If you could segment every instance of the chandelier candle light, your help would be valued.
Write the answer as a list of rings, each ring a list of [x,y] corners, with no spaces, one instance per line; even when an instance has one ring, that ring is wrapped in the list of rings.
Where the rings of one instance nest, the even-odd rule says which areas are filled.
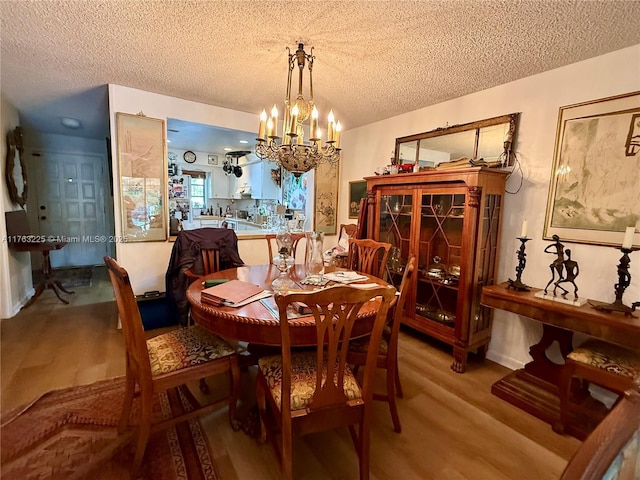
[[[296,52],[292,54],[287,46],[289,62],[286,96],[284,103],[284,117],[282,121],[282,138],[278,134],[279,111],[274,104],[269,117],[264,109],[260,116],[260,121],[255,150],[257,156],[262,159],[266,158],[297,176],[316,168],[319,163],[337,163],[340,159],[340,143],[341,123],[335,119],[332,109],[328,114],[327,137],[324,146],[318,121],[319,115],[313,99],[313,89],[312,72],[314,59],[312,46],[310,55],[305,52],[303,43],[299,43]],[[291,97],[291,87],[293,72],[296,64],[299,70],[298,93],[293,103]],[[305,99],[303,93],[303,74],[306,63],[308,64],[309,80],[309,98]],[[305,144],[303,125],[309,119],[309,142]]]

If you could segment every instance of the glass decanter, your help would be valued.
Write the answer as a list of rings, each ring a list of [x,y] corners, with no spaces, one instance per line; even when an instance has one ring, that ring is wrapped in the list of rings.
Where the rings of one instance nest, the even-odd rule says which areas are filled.
[[[289,271],[293,266],[295,262],[295,258],[291,254],[293,244],[293,240],[288,230],[286,223],[281,223],[281,226],[276,236],[276,240],[279,250],[279,254],[273,260],[273,265],[280,271],[280,275],[272,283],[272,289],[276,294],[281,293],[285,293],[295,288],[296,284],[289,276]]]
[[[308,232],[304,235],[306,236],[306,274],[305,283],[313,285],[323,285],[324,265],[324,254],[323,247],[324,233],[320,232]]]

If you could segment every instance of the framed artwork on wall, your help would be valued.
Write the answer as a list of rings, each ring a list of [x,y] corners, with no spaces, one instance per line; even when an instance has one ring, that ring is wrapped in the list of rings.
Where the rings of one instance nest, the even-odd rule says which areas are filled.
[[[314,179],[315,186],[314,195],[314,231],[318,232],[322,232],[329,235],[335,235],[337,232],[337,210],[338,198],[339,176],[339,163],[332,164],[322,163],[316,167]]]
[[[360,208],[360,201],[362,198],[366,198],[367,194],[366,187],[366,181],[362,180],[358,181],[349,181],[349,218],[359,218]]]
[[[218,156],[214,154],[209,154],[208,157],[208,164],[211,165],[218,165]]]
[[[119,176],[121,196],[122,234],[129,242],[148,241],[165,241],[167,237],[167,166],[165,150],[165,131],[164,120],[147,117],[141,114],[135,115],[118,112],[116,116],[117,150],[119,165]]]
[[[557,127],[555,151],[545,220],[544,239],[551,239],[555,233],[564,240],[580,243],[617,246],[621,245],[626,228],[633,225],[636,230],[632,245],[640,247],[640,201],[640,98],[640,91],[627,94],[596,100],[560,108]]]

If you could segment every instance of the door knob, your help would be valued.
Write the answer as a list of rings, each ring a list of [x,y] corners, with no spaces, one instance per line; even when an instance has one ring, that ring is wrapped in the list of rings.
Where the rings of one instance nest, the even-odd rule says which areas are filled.
[[[43,216],[40,217],[41,220],[46,220],[47,218],[47,217],[43,215]]]

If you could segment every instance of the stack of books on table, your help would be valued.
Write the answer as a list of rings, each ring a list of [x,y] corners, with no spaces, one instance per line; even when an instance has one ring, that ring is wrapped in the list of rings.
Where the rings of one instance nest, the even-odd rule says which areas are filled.
[[[265,290],[261,287],[244,281],[234,279],[224,283],[203,289],[201,292],[201,302],[208,303],[217,306],[239,307],[260,299],[270,296],[271,292]]]

